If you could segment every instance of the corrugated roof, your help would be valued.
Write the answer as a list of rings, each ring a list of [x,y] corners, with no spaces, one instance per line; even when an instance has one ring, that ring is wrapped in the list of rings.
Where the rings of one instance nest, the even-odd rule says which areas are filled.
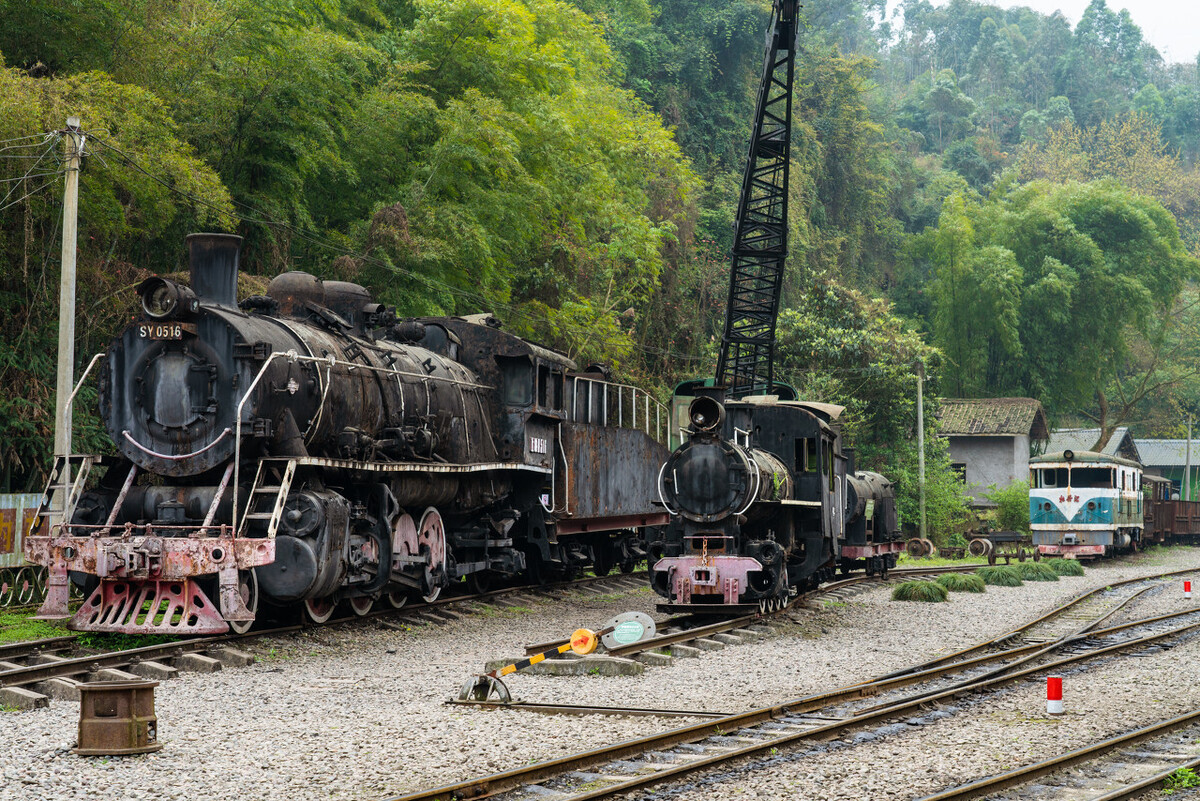
[[[1127,427],[1117,427],[1102,448],[1098,443],[1101,432],[1101,428],[1075,429],[1057,429],[1052,432],[1045,453],[1053,453],[1067,450],[1080,451],[1094,451],[1111,455],[1117,455],[1139,462],[1143,462],[1138,448],[1129,432]]]
[[[1035,441],[1046,440],[1049,436],[1045,413],[1039,401],[1031,398],[1003,398],[969,399],[945,398],[940,400],[939,434],[943,436],[979,436],[1028,435]]]
[[[1187,463],[1187,439],[1136,439],[1135,443],[1145,465],[1155,467],[1184,467]],[[1194,438],[1191,442],[1191,465],[1196,466],[1200,465],[1200,438]]]

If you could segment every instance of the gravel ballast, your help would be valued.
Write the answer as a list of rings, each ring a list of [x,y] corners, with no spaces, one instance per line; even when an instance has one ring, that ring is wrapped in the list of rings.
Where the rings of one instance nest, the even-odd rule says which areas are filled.
[[[187,674],[159,685],[156,698],[162,752],[136,757],[84,758],[73,755],[79,705],[56,701],[43,710],[0,713],[6,733],[0,745],[0,801],[83,798],[146,799],[236,798],[343,799],[375,798],[451,783],[691,723],[699,718],[547,717],[530,713],[485,711],[443,704],[487,659],[522,656],[524,645],[564,637],[579,626],[597,628],[619,611],[652,611],[657,598],[646,589],[606,594],[575,592],[564,600],[536,600],[505,610],[486,609],[454,622],[399,631],[368,622],[258,642],[256,665],[205,675]],[[506,680],[515,697],[528,701],[736,712],[856,682],[965,647],[1045,612],[1087,589],[1167,569],[1200,566],[1200,549],[1174,549],[1089,567],[1087,575],[1015,588],[989,587],[985,594],[953,593],[948,604],[893,603],[889,587],[877,587],[799,614],[775,635],[646,670],[642,676],[512,676]],[[1199,637],[1173,649],[1135,659],[1113,660],[1065,678],[1067,714],[1056,720],[1045,715],[1044,682],[1026,682],[949,717],[871,742],[799,758],[783,753],[755,771],[735,770],[724,780],[672,791],[682,798],[908,798],[1018,764],[1194,706],[1200,694],[1195,681],[1175,681],[1200,655]],[[1138,618],[1184,608],[1181,586],[1176,582],[1144,595],[1124,616]]]

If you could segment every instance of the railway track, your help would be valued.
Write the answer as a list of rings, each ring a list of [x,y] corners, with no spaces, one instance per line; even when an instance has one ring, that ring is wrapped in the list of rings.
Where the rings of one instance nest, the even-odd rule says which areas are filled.
[[[1042,673],[1158,643],[1200,630],[1200,608],[1104,628],[1098,626],[1162,578],[1196,571],[1187,570],[1128,580],[1083,594],[1046,615],[964,651],[876,679],[768,707],[735,714],[595,750],[434,789],[394,797],[388,801],[427,801],[501,796],[508,801],[580,801],[619,795],[743,758],[759,756],[802,743],[834,739],[868,727],[888,729],[887,721],[910,716],[930,704],[953,704],[987,690]]]
[[[0,704],[24,709],[46,706],[51,699],[77,700],[79,696],[78,684],[83,681],[145,678],[162,680],[174,677],[181,671],[211,672],[252,663],[254,658],[237,647],[253,639],[295,633],[309,626],[289,625],[209,637],[191,638],[133,648],[71,656],[62,655],[77,650],[77,635],[0,645]],[[314,629],[366,620],[377,620],[386,625],[426,624],[439,625],[472,613],[471,607],[479,604],[516,605],[523,598],[528,600],[596,587],[623,588],[645,585],[645,575],[636,573],[591,577],[533,587],[502,588],[478,594],[445,597],[429,603],[415,603],[399,609],[384,608],[331,620]]]
[[[962,801],[988,796],[998,801],[1027,798],[1031,796],[1098,801],[1123,801],[1161,792],[1165,781],[1182,772],[1200,768],[1200,709],[1168,719],[1032,764],[923,797],[917,801]]]

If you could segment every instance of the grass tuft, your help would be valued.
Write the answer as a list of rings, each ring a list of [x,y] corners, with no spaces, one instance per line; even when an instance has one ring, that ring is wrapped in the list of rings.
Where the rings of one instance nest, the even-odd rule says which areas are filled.
[[[1060,576],[1081,576],[1085,575],[1084,566],[1074,559],[1054,558],[1044,562]]]
[[[1038,562],[1028,561],[1014,565],[1023,580],[1032,581],[1059,581],[1059,575],[1052,567]]]
[[[936,582],[951,592],[964,592],[981,593],[986,591],[985,581],[976,574],[948,573],[937,577]]]
[[[1021,575],[1013,566],[991,566],[978,569],[975,573],[988,585],[1007,587],[1015,587],[1024,585]]]
[[[900,601],[945,602],[948,598],[948,590],[943,586],[935,582],[925,581],[910,581],[897,585],[892,593],[892,600]]]

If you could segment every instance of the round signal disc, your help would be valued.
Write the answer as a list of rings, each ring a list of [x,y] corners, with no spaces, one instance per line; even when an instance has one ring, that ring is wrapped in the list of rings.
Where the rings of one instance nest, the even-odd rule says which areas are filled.
[[[573,633],[570,638],[571,650],[578,655],[587,655],[594,652],[598,643],[598,639],[595,633],[589,629],[584,628],[580,628]]]

